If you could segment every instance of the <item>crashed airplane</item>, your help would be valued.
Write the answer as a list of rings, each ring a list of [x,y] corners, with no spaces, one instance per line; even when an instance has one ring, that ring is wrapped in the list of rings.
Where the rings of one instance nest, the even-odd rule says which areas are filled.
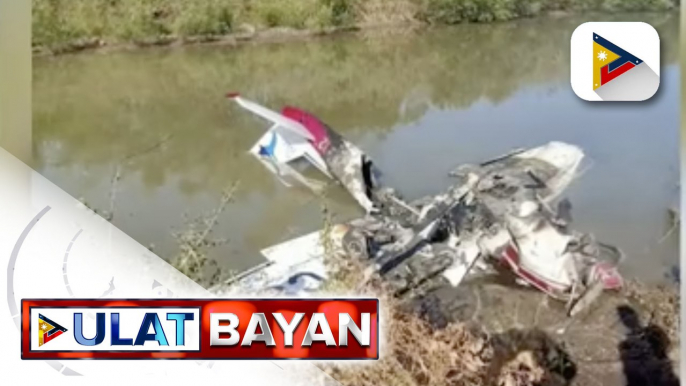
[[[343,186],[367,213],[364,217],[334,227],[331,235],[339,251],[368,263],[370,272],[377,272],[401,296],[436,276],[458,287],[468,276],[488,274],[513,274],[519,284],[533,287],[567,304],[568,315],[573,316],[585,308],[605,290],[619,289],[624,284],[617,267],[624,256],[620,250],[570,228],[571,204],[560,196],[578,174],[584,154],[578,147],[555,141],[530,150],[518,150],[476,165],[463,165],[451,173],[457,182],[444,193],[407,202],[393,189],[379,184],[373,162],[364,153],[310,113],[293,107],[286,107],[279,113],[234,94],[228,94],[239,105],[273,124],[249,151],[289,187],[289,180],[296,180],[315,190],[322,186],[305,177],[289,164],[302,158]],[[328,278],[319,231],[263,250],[267,262],[234,278],[232,284],[240,290],[260,291],[271,290],[291,296],[305,296],[321,287]]]

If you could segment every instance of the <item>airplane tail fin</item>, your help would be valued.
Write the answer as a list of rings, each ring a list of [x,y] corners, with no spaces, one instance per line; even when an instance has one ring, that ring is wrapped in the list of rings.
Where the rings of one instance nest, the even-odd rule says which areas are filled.
[[[267,108],[259,104],[241,97],[239,93],[232,92],[226,95],[228,98],[234,101],[243,108],[257,115],[298,135],[312,141],[314,137],[302,124],[288,117]]]

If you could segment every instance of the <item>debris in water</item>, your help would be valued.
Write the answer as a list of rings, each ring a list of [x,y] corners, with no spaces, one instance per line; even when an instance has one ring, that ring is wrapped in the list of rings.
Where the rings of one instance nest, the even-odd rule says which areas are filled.
[[[372,160],[359,149],[311,114],[297,108],[285,107],[280,114],[232,93],[231,98],[244,108],[270,121],[273,125],[250,151],[280,179],[290,175],[309,186],[316,186],[288,164],[297,159],[304,159],[345,188],[366,212],[366,216],[346,223],[344,234],[336,239],[337,251],[363,260],[400,296],[417,291],[428,282],[447,282],[456,288],[468,277],[486,274],[512,274],[525,284],[567,303],[568,314],[574,315],[587,308],[605,290],[622,288],[623,282],[617,268],[624,255],[617,248],[595,240],[594,236],[571,229],[571,202],[559,198],[577,175],[584,153],[577,146],[555,141],[532,149],[520,149],[476,165],[463,165],[451,173],[458,182],[443,193],[407,202],[396,191],[381,184]],[[270,260],[284,269],[269,268],[272,273],[251,284],[255,289],[276,288],[303,273],[295,264],[293,258]],[[308,256],[308,260],[324,260],[321,252],[314,244],[306,248],[288,242],[270,248],[271,254]],[[326,282],[326,275],[319,275],[323,280],[310,282]],[[276,272],[288,274],[278,278]]]

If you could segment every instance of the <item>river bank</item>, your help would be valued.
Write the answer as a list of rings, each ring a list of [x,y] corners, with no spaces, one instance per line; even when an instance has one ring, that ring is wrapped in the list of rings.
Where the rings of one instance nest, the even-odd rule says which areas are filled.
[[[223,96],[231,89],[275,109],[292,104],[309,110],[366,151],[385,173],[385,181],[412,199],[438,192],[453,182],[447,173],[460,164],[478,162],[518,147],[541,145],[555,139],[583,147],[592,166],[569,192],[578,226],[627,251],[626,272],[652,282],[663,280],[663,272],[678,262],[677,232],[662,240],[674,224],[664,209],[678,204],[678,83],[678,16],[674,13],[632,15],[654,26],[661,38],[662,85],[654,100],[640,106],[615,105],[596,110],[575,96],[569,88],[569,38],[571,31],[589,17],[540,18],[504,23],[461,25],[401,33],[350,34],[285,44],[249,44],[236,49],[201,44],[178,49],[158,48],[39,57],[33,59],[33,117],[34,167],[63,189],[99,209],[109,211],[112,177],[123,154],[136,154],[153,146],[158,150],[133,159],[122,168],[113,223],[144,245],[154,244],[160,256],[173,256],[177,242],[161,224],[184,230],[184,213],[203,213],[214,206],[227,182],[241,181],[241,186],[218,226],[217,233],[231,239],[230,245],[220,245],[211,253],[226,269],[243,270],[261,261],[260,249],[321,228],[317,197],[305,190],[285,188],[247,152],[265,128],[259,120],[231,106]],[[357,205],[341,190],[331,189],[326,201],[341,221],[359,215]],[[660,123],[647,139],[645,129]],[[631,20],[629,16],[618,15],[616,20]]]
[[[630,282],[627,288],[616,294],[607,293],[582,317],[570,319],[565,316],[561,306],[540,293],[492,284],[467,286],[460,290],[461,294],[429,296],[419,300],[414,312],[405,313],[387,301],[383,303],[392,316],[385,326],[385,354],[380,361],[368,367],[333,365],[324,369],[343,385],[366,385],[388,384],[412,386],[423,385],[496,385],[503,386],[642,385],[677,386],[679,382],[678,364],[680,360],[678,325],[679,305],[678,288],[671,286],[646,286],[637,282]],[[432,317],[443,319],[444,325],[431,327],[435,321]],[[462,307],[454,308],[444,302],[461,303]]]
[[[217,42],[229,45],[250,42],[308,38],[345,31],[407,26],[447,25],[465,23],[486,23],[549,15],[570,14],[595,11],[610,12],[653,12],[665,11],[679,7],[680,0],[465,0],[296,0],[292,1],[266,0],[255,2],[244,0],[192,0],[181,2],[166,0],[143,1],[139,0],[73,0],[68,2],[51,0],[34,0],[33,5],[33,45],[35,54],[59,54],[106,47],[126,48],[157,45],[174,45],[207,42]]]
[[[308,192],[283,187],[246,153],[261,131],[252,117],[227,108],[223,93],[235,89],[273,108],[289,103],[309,109],[370,154],[388,174],[389,184],[414,197],[437,191],[449,181],[446,173],[460,163],[477,162],[517,147],[539,145],[554,139],[579,144],[595,164],[569,192],[575,207],[575,225],[627,250],[626,276],[657,281],[665,268],[678,262],[678,233],[662,242],[673,222],[663,218],[664,210],[678,194],[673,183],[678,177],[678,57],[678,15],[634,15],[654,26],[662,39],[662,90],[651,102],[626,109],[618,104],[595,110],[569,91],[569,33],[588,18],[566,18],[435,28],[418,33],[361,39],[354,35],[281,45],[256,44],[236,51],[202,46],[173,50],[153,49],[97,55],[67,55],[34,59],[34,130],[35,168],[68,192],[109,213],[114,224],[187,272],[199,271],[197,265],[174,261],[179,251],[208,247],[205,256],[228,270],[240,271],[258,263],[260,249],[322,227],[319,201]],[[329,369],[342,384],[455,385],[625,384],[626,368],[652,369],[669,380],[677,369],[678,353],[678,287],[668,284],[669,294],[652,285],[605,295],[588,314],[568,325],[561,305],[530,289],[482,283],[453,290],[439,287],[408,308],[431,322],[450,321],[444,329],[429,330],[414,314],[392,317],[386,351],[376,367]],[[228,181],[242,181],[222,215],[216,218],[216,235],[230,240],[209,245],[186,231],[185,217],[225,207],[220,193]],[[279,39],[311,36],[315,33],[291,27],[255,27],[252,33],[246,25],[232,32],[199,41],[231,42],[232,33]],[[337,220],[359,215],[356,206],[334,191],[326,197]],[[119,40],[102,30],[103,47],[133,47],[156,40]],[[158,44],[183,44],[193,39],[169,36]],[[385,20],[386,25],[416,25],[400,20]],[[122,153],[139,155],[122,164]],[[476,325],[477,332],[466,329],[467,321]],[[644,135],[658,121],[660,129]],[[258,42],[253,37],[238,42]]]

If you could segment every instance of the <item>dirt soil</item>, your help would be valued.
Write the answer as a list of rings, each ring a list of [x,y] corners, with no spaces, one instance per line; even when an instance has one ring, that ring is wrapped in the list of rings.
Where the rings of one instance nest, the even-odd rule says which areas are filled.
[[[531,385],[678,385],[679,341],[679,298],[677,285],[649,286],[629,281],[621,292],[603,294],[590,308],[571,319],[566,316],[564,304],[549,298],[536,290],[498,283],[476,282],[456,288],[443,284],[432,288],[406,304],[407,309],[419,313],[438,330],[457,322],[464,322],[484,331],[489,336],[493,349],[488,379],[502,386]]]

